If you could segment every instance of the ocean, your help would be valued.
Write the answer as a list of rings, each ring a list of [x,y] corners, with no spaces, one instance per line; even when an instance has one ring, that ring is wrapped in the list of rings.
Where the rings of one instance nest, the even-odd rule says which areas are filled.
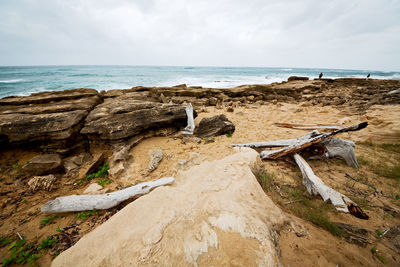
[[[312,79],[318,77],[320,71],[324,73],[324,78],[333,78],[348,77],[365,78],[369,72],[372,78],[379,79],[395,79],[400,80],[400,72],[394,72],[359,70],[323,69],[297,68],[233,67],[178,67],[156,66],[0,66],[0,98],[13,95],[22,96],[37,92],[78,88],[91,88],[99,90],[124,89],[136,86],[172,86],[180,84],[187,84],[187,86],[199,86],[215,88],[228,88],[246,84],[265,84],[284,81],[291,76],[306,76]]]

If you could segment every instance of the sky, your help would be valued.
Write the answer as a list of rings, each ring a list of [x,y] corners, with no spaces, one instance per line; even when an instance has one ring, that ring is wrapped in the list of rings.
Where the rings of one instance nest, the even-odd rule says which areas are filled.
[[[0,65],[156,65],[179,66],[243,66],[266,67],[304,67],[400,71],[400,0],[332,0],[328,1],[316,0],[191,0],[8,0],[0,0]]]

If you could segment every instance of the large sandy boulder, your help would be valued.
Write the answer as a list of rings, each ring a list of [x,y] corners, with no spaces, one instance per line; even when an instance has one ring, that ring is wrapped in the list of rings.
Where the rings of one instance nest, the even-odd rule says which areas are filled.
[[[275,231],[287,223],[287,218],[264,193],[249,167],[259,158],[257,152],[250,149],[243,149],[239,152],[223,159],[211,162],[205,162],[186,171],[177,173],[175,185],[158,188],[128,205],[102,225],[82,238],[77,244],[62,253],[53,261],[52,266],[232,266],[279,266],[276,235]]]

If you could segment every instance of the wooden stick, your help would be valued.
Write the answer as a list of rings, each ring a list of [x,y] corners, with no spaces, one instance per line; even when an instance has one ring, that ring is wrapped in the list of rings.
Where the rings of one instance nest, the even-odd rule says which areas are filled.
[[[324,184],[322,180],[317,176],[313,172],[311,168],[303,158],[299,154],[294,154],[294,158],[300,169],[302,173],[303,179],[303,183],[306,187],[309,194],[314,195],[320,195],[325,202],[330,202],[334,206],[336,210],[354,215],[356,217],[363,219],[368,219],[369,217],[366,213],[365,214],[359,206],[354,202],[346,196],[340,193]]]
[[[303,137],[298,139],[298,142],[281,150],[277,150],[274,154],[269,151],[264,153],[264,150],[260,155],[262,159],[276,159],[286,155],[293,154],[310,146],[319,143],[324,140],[337,134],[345,132],[354,131],[358,131],[368,126],[368,122],[364,122],[359,124],[348,127],[338,130],[336,130],[330,133],[322,133],[316,136],[307,139]]]
[[[141,183],[137,185],[132,186],[125,189],[110,193],[97,195],[73,195],[69,196],[59,197],[46,203],[41,209],[42,212],[51,213],[73,212],[80,211],[109,209],[128,199],[137,195],[143,195],[148,193],[152,189],[159,186],[170,184],[174,182],[174,177],[165,177],[160,179],[153,181]]]
[[[344,128],[342,126],[325,124],[307,125],[296,124],[286,123],[274,123],[275,126],[279,127],[296,129],[303,130],[313,130],[317,129],[328,130],[339,130]]]
[[[231,146],[236,147],[240,147],[261,148],[266,148],[281,147],[285,147],[295,145],[299,140],[299,138],[295,138],[297,139],[289,139],[272,141],[258,142],[249,143],[241,144],[234,144]],[[301,137],[300,138],[301,139],[307,140],[311,138],[312,137],[317,136],[321,133],[316,130],[312,131]]]

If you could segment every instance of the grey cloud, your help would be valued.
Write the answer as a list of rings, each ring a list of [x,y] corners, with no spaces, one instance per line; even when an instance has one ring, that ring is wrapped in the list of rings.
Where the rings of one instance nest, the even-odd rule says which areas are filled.
[[[400,55],[397,51],[400,46],[400,1],[392,0],[385,1],[367,0],[350,1],[338,0],[327,1],[311,0],[268,1],[210,0],[196,1],[174,0],[96,0],[1,0],[0,5],[0,65],[70,64],[197,65],[319,67],[365,69],[400,70]]]

